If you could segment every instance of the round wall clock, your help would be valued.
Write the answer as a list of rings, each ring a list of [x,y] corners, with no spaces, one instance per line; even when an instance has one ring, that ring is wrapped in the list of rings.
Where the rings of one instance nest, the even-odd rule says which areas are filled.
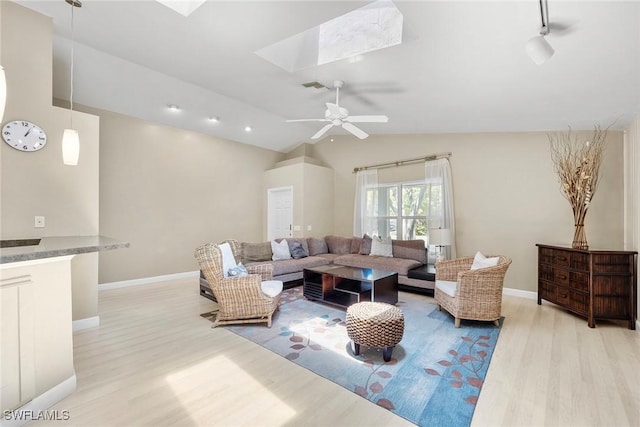
[[[30,152],[40,150],[45,146],[47,141],[46,134],[39,126],[27,121],[10,121],[2,128],[2,136],[4,141],[13,148],[23,151]]]

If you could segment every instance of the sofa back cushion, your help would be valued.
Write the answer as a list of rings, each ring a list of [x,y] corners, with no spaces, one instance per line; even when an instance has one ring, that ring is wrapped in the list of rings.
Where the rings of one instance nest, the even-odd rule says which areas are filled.
[[[339,236],[326,236],[325,239],[330,253],[341,254],[347,254],[351,253],[351,243],[352,239]]]
[[[417,240],[392,240],[392,247],[393,257],[399,258],[412,259],[418,261],[423,264],[427,263],[426,262],[426,254],[424,242],[425,241],[416,239]]]
[[[251,243],[247,242],[241,242],[241,259],[243,263],[265,261],[270,261],[272,257],[272,253],[271,246],[270,242]]]
[[[327,244],[324,238],[319,238],[311,237],[307,239],[308,249],[309,256],[313,256],[323,254],[327,254],[329,251]]]
[[[361,246],[363,242],[363,238],[354,236],[351,241],[351,246],[350,253],[354,254],[358,254],[360,252]]]

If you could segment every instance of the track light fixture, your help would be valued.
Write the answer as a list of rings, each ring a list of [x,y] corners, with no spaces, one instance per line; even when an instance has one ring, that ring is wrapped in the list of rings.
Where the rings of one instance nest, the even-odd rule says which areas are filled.
[[[542,64],[552,57],[555,52],[554,50],[544,37],[550,33],[548,14],[548,7],[547,0],[539,0],[540,13],[541,17],[541,26],[539,35],[532,38],[525,44],[525,49],[529,57],[538,65]]]

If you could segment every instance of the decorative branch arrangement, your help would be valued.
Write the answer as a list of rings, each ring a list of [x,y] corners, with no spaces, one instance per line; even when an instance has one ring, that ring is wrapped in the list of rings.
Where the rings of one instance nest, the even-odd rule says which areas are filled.
[[[584,225],[585,217],[598,185],[600,168],[605,147],[608,127],[603,130],[597,125],[590,140],[579,140],[578,136],[572,133],[571,129],[565,132],[559,132],[548,134],[550,145],[551,157],[561,185],[560,189],[562,194],[569,202],[573,210],[575,229],[572,247],[580,249],[588,249]]]

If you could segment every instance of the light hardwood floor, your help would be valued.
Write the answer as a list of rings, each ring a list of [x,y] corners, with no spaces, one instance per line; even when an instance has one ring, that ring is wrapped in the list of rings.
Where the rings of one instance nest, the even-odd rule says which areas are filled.
[[[411,425],[407,421],[308,371],[222,328],[210,329],[210,323],[198,315],[214,308],[214,303],[199,296],[195,278],[99,292],[100,327],[74,333],[74,353],[78,387],[74,394],[57,404],[53,409],[69,410],[71,420],[51,422],[56,425],[103,426],[175,425],[186,426],[334,426]],[[640,426],[640,333],[628,330],[622,323],[598,322],[597,329],[588,329],[585,320],[567,313],[549,303],[538,306],[534,300],[505,296],[503,304],[504,323],[472,422],[475,426]]]

